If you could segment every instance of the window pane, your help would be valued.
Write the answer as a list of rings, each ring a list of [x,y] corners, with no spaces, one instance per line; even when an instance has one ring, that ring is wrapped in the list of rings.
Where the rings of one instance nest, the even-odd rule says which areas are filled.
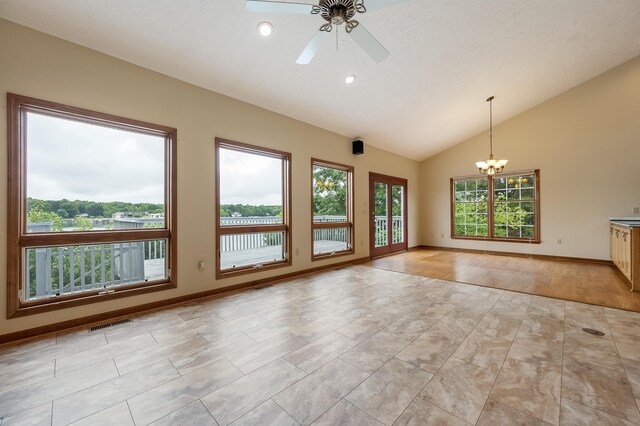
[[[508,190],[507,191],[507,200],[519,200],[520,198],[520,193],[518,189],[510,189]]]
[[[531,238],[535,236],[535,174],[519,175],[506,176],[493,180],[496,187],[494,209],[494,222],[495,226],[494,231],[496,237],[523,238]],[[505,191],[497,188],[503,184],[498,182],[504,181]]]
[[[314,229],[314,238],[313,249],[315,255],[322,254],[336,253],[338,252],[350,250],[350,228],[332,228],[328,229]]]
[[[374,195],[375,227],[375,247],[380,247],[388,245],[388,228],[387,211],[388,189],[388,185],[383,183],[376,182],[374,186]]]
[[[464,184],[465,192],[456,195],[454,202],[454,218],[455,222],[454,231],[454,235],[463,236],[487,236],[488,232],[486,226],[477,226],[487,224],[487,217],[488,182],[486,178],[480,179],[470,179],[454,182],[455,188],[459,188]]]
[[[166,265],[166,240],[150,240],[148,241],[122,242],[103,244],[78,245],[59,247],[49,247],[27,248],[25,252],[25,261],[26,300],[34,300],[56,296],[108,289],[114,287],[167,278]]]
[[[503,226],[496,226],[494,232],[496,237],[506,237],[507,235],[507,228]]]
[[[138,228],[163,228],[165,207],[165,137],[145,134],[28,111],[26,130],[26,164],[27,232],[83,231]]]
[[[511,227],[511,226],[507,228],[508,236],[510,237],[519,238],[521,237],[520,232],[520,228],[518,227]]]
[[[535,223],[535,218],[534,214],[530,213],[523,215],[523,222],[526,226],[527,225],[533,226]]]
[[[532,226],[524,226],[521,228],[522,236],[523,237],[528,238],[532,238],[535,236],[534,231],[534,227]]]
[[[260,265],[272,262],[284,261],[284,254],[285,232],[264,232],[262,233],[254,233],[227,235],[220,235],[220,270],[226,270],[254,265]]]
[[[218,151],[220,168],[219,172],[220,204],[220,226],[282,223],[283,183],[283,159],[248,153],[222,147]]]
[[[521,189],[520,195],[520,199],[523,200],[533,200],[534,198],[534,191],[531,187],[530,189]]]
[[[396,244],[403,243],[405,238],[404,233],[404,225],[403,221],[404,215],[403,211],[404,209],[404,186],[398,185],[392,185],[392,235],[392,244]]]
[[[343,222],[347,221],[348,171],[314,165],[313,168],[313,184],[314,222]]]
[[[520,203],[520,206],[523,211],[530,213],[534,213],[534,203],[532,202],[524,202]]]

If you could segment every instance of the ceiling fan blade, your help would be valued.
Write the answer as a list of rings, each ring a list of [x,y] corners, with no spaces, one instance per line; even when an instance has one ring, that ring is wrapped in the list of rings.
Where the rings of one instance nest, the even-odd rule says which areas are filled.
[[[367,12],[381,9],[387,7],[402,3],[408,0],[364,0],[364,5],[367,11]]]
[[[377,63],[381,62],[389,56],[389,52],[383,47],[367,29],[360,23],[360,24],[353,29],[349,34],[360,47]]]
[[[272,1],[260,0],[246,0],[245,7],[248,11],[264,13],[279,13],[302,14],[310,14],[314,5],[307,4]]]
[[[329,37],[330,33],[325,31],[318,31],[307,45],[296,61],[297,64],[305,65],[309,63],[313,58],[316,54],[320,48],[324,40]]]

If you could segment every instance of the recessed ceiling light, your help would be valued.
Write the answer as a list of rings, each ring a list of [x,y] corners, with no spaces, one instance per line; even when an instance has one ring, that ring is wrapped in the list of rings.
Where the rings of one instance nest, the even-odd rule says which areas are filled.
[[[268,37],[272,34],[273,30],[273,25],[269,22],[264,22],[258,23],[258,33],[263,37]]]
[[[351,84],[355,81],[356,77],[355,75],[348,75],[345,79],[345,83],[347,84]]]

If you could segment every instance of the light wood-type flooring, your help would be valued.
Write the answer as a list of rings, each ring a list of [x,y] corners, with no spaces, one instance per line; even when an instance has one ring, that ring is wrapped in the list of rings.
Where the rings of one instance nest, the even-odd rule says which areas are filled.
[[[623,280],[613,265],[557,260],[538,259],[532,258],[418,248],[404,253],[372,260],[366,264],[377,268],[466,283],[597,305],[640,312],[640,292],[631,292],[629,284]]]
[[[19,425],[304,425],[559,425],[640,425],[640,314],[361,266],[354,266],[308,275],[214,299],[206,299],[133,317],[132,322],[91,332],[83,329],[0,347],[0,414],[2,426]],[[603,331],[603,337],[585,333],[583,327]]]

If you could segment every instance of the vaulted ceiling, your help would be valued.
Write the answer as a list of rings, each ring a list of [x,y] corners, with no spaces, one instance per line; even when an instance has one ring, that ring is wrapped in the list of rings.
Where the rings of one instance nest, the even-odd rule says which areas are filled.
[[[636,0],[410,0],[356,17],[391,54],[384,62],[374,63],[342,29],[335,31],[309,65],[296,65],[296,58],[324,21],[317,15],[267,14],[247,12],[243,0],[118,0],[98,1],[76,0],[0,0],[1,17],[162,73],[350,137],[360,137],[370,144],[420,161],[489,127],[485,99],[494,94],[494,122],[503,121],[640,54],[640,1]],[[255,29],[260,21],[270,21],[275,28],[271,38],[260,38]],[[350,86],[343,81],[349,73],[358,77]]]

